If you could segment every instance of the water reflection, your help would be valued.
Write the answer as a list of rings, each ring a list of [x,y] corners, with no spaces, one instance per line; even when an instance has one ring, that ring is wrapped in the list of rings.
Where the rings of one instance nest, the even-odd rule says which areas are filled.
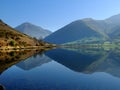
[[[52,60],[43,54],[38,54],[40,55],[36,54],[32,57],[31,57],[30,61],[29,59],[25,59],[27,60],[21,62],[15,65],[18,67],[24,70],[30,70],[36,67],[40,66],[44,64],[52,61]]]
[[[88,49],[72,48],[62,49],[58,48],[60,49],[55,49],[48,51],[44,52],[34,51],[26,51],[16,52],[18,51],[12,52],[2,52],[0,58],[0,66],[2,74],[0,76],[0,84],[7,90],[120,90],[120,62],[120,50],[105,50],[97,48],[95,49]],[[4,73],[3,70],[7,70]],[[7,69],[5,68],[10,68],[8,69]],[[1,68],[4,67],[3,69]]]
[[[37,54],[37,53],[41,54],[45,51],[41,50],[37,51],[39,50],[22,50],[20,51],[1,51],[0,54],[0,73],[1,73],[13,65],[17,63],[30,57]]]
[[[105,72],[110,74],[114,76],[120,77],[120,51],[118,50],[112,50],[106,51],[102,49],[77,49],[74,48],[70,49],[57,49],[51,50],[45,53],[45,55],[51,58],[61,64],[72,70],[77,72],[88,73],[88,74],[98,72]]]
[[[120,77],[120,50],[110,50],[104,51],[106,50],[95,48],[97,49],[88,49],[72,48],[68,48],[64,49],[58,48],[59,49],[54,49],[46,52],[43,54],[44,51],[28,50],[20,51],[4,52],[0,52],[0,73],[1,73],[8,68],[15,64],[16,64],[16,66],[24,70],[30,70],[36,67],[38,67],[44,64],[52,61],[53,60],[76,72],[80,72],[84,73],[89,74],[97,72],[105,72],[110,74],[114,76]],[[28,58],[31,57],[30,59]]]

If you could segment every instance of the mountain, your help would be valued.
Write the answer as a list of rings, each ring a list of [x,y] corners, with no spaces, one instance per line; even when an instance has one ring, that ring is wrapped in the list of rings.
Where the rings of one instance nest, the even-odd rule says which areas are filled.
[[[48,44],[42,41],[38,41],[38,40],[31,37],[27,35],[17,31],[3,22],[4,21],[0,20],[0,49],[4,49],[17,48],[22,48],[36,46],[42,46],[42,47],[47,45]]]
[[[116,38],[120,38],[120,14],[116,15],[115,15],[108,18],[104,20],[95,20],[91,18],[87,18],[75,21],[67,25],[60,29],[48,36],[44,39],[45,41],[54,43],[59,44],[61,44],[75,41],[84,42],[88,41],[92,40],[90,41],[95,41],[96,43],[96,39],[98,41],[110,40],[114,40]]]
[[[104,20],[96,20],[92,19],[88,21],[86,21],[86,24],[90,27],[97,30],[98,31],[99,31],[105,34],[110,38],[115,38],[119,36],[120,32],[120,14],[119,14],[112,16]]]
[[[30,23],[26,22],[27,23],[24,23],[14,28],[17,30],[28,35],[32,37],[34,37],[38,39],[40,38],[44,38],[53,32],[50,31],[42,28],[42,27],[34,25]]]
[[[37,55],[35,56],[34,54],[34,56],[29,59],[28,57],[28,59],[17,64],[15,65],[18,67],[22,69],[23,70],[30,70],[35,68],[39,66],[41,66],[47,63],[53,61],[51,59],[44,55]]]
[[[116,38],[120,38],[120,14],[112,16],[104,21],[108,22],[107,23],[109,27],[107,30],[110,37],[114,39]]]
[[[82,20],[77,20],[79,21],[75,21],[58,30],[50,35],[44,39],[45,41],[53,43],[60,44],[69,42],[81,39],[88,38],[92,37],[97,38],[105,39],[107,36],[106,36],[100,32],[95,30],[90,27]]]
[[[120,14],[118,14],[113,16],[112,16],[106,19],[105,20],[106,23],[110,25],[113,25],[109,27],[111,27],[111,28],[116,26],[120,24]]]

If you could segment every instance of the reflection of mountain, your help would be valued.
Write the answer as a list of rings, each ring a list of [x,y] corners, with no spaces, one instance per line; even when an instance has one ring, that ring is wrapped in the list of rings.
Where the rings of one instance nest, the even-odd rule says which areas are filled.
[[[114,51],[110,52],[107,56],[106,54],[106,57],[103,58],[103,57],[95,62],[94,62],[90,65],[88,66],[87,71],[90,72],[106,72],[118,77],[120,77],[120,52],[116,51]]]
[[[83,51],[83,54],[81,50],[78,51],[80,52],[71,51],[63,49],[55,49],[50,51],[49,51],[44,54],[48,56],[51,58],[61,64],[65,66],[74,71],[86,73],[102,72],[106,72],[112,74],[112,75],[120,77],[120,73],[117,72],[120,72],[120,53],[119,53],[116,51],[112,51],[106,52],[108,51],[102,51],[102,52],[98,50],[96,50],[96,54],[94,50],[93,52],[94,52],[93,54],[91,49],[91,53],[88,53],[88,51]]]
[[[71,51],[77,52],[80,53],[87,55],[87,54],[95,56],[94,55],[100,54],[98,55],[103,54],[103,52],[104,48],[96,48],[82,47],[63,47],[63,48],[68,50]],[[104,53],[105,53],[105,52],[104,51]]]
[[[51,61],[51,59],[46,56],[43,54],[44,55],[39,55],[31,57],[31,58],[21,62],[15,65],[18,67],[24,70],[30,70],[38,66],[40,66]]]
[[[102,54],[100,55],[96,55],[94,58],[93,55],[91,55],[87,54],[87,55],[80,53],[72,51],[70,51],[63,49],[54,49],[56,50],[52,50],[45,53],[45,55],[46,55],[56,61],[71,69],[75,71],[80,72],[86,70],[84,69],[88,67],[87,66],[91,64],[95,61],[103,56]]]
[[[8,68],[17,63],[21,61],[21,60],[25,60],[27,58],[32,56],[37,53],[42,52],[44,51],[42,50],[43,51],[29,50],[23,50],[25,51],[22,50],[20,51],[12,51],[0,52],[0,73],[1,73]]]

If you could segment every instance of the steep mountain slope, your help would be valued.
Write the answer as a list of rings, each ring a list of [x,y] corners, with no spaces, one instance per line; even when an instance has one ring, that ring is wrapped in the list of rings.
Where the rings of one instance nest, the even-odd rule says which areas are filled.
[[[85,38],[95,37],[96,38],[102,38],[102,39],[107,37],[105,36],[98,31],[95,30],[88,26],[84,21],[80,20],[73,22],[66,26],[60,29],[52,34],[45,38],[45,41],[53,43],[60,44],[73,41]]]
[[[77,41],[81,42],[82,39],[82,42],[91,41],[89,42],[93,41],[96,42],[101,41],[108,40],[112,41],[117,38],[120,38],[120,14],[118,14],[104,20],[95,20],[91,18],[87,18],[73,22],[66,26],[58,30],[52,34],[45,38],[45,41],[54,43],[61,44],[70,42]]]
[[[53,32],[50,31],[45,29],[44,29],[39,26],[34,25],[30,23],[26,22],[27,23],[24,23],[16,27],[15,29],[30,36],[33,37],[35,37],[39,39],[40,38],[44,38]]]
[[[0,49],[1,47],[4,48],[17,47],[17,48],[31,46],[37,46],[35,45],[40,46],[44,46],[45,44],[45,42],[39,41],[30,37],[30,36],[24,34],[17,31],[6,24],[1,20],[0,21]]]
[[[106,35],[106,29],[107,23],[103,20],[95,20],[91,18],[86,18],[81,20],[85,22],[85,24],[86,24],[92,29],[102,34],[106,37],[108,38],[108,35]]]
[[[101,32],[108,35],[108,36],[120,28],[120,14],[116,15],[115,15],[108,18],[104,20],[100,20],[88,19],[83,20],[85,19],[82,20],[87,24],[87,25],[93,29]]]
[[[120,14],[117,15],[111,16],[111,17],[105,20],[108,25],[108,27],[106,31],[107,31],[109,36],[111,36],[109,37],[113,39],[117,38],[115,39],[120,38]]]
[[[107,23],[113,25],[110,27],[117,25],[119,25],[120,23],[120,14],[116,14],[118,15],[114,15],[104,20],[107,22]]]

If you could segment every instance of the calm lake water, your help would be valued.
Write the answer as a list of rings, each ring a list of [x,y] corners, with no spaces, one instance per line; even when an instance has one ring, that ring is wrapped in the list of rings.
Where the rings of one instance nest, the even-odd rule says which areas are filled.
[[[60,49],[55,49],[43,52],[32,51],[12,52],[1,52],[0,55],[0,85],[2,85],[5,89],[6,90],[120,90],[120,50],[113,50],[93,49],[82,49],[74,48],[66,49],[62,49],[58,48]]]

